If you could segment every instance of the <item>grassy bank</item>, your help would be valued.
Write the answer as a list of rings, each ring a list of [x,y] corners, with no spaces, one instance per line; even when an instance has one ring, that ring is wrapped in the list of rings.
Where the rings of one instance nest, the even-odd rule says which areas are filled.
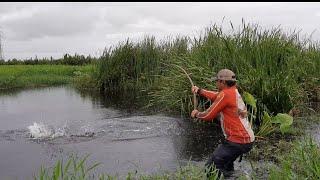
[[[291,148],[289,152],[280,156],[279,159],[280,162],[279,165],[271,167],[270,172],[269,179],[273,180],[280,179],[320,179],[320,151],[319,146],[311,137],[306,137],[302,139],[293,143],[293,148]]]
[[[77,77],[92,71],[92,65],[82,66],[53,65],[0,65],[0,89],[23,88],[59,85],[71,83],[74,77]]]
[[[107,173],[94,173],[95,169],[101,164],[97,162],[89,165],[88,166],[87,161],[88,155],[84,157],[80,157],[70,156],[69,159],[65,162],[62,160],[58,160],[53,167],[41,167],[38,174],[37,173],[34,177],[35,180],[53,180],[58,179],[69,180],[73,179],[80,180],[96,179],[103,180],[115,180],[119,179],[134,180],[152,180],[156,179],[161,180],[189,179],[202,180],[207,180],[207,176],[203,167],[199,167],[191,164],[181,167],[177,168],[176,172],[167,172],[159,174],[145,174],[142,172],[133,171],[135,172],[128,172],[127,175],[111,175]],[[216,170],[214,170],[211,175],[209,179],[214,180],[218,179],[218,174]]]

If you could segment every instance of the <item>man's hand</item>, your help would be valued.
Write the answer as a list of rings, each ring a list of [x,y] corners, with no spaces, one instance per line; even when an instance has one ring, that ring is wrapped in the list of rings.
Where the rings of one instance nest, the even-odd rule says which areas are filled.
[[[196,86],[193,86],[191,89],[191,90],[193,94],[197,94],[199,90],[200,89]]]
[[[199,111],[195,109],[195,111],[194,109],[191,113],[191,117],[194,118],[197,116],[195,115],[199,113]]]

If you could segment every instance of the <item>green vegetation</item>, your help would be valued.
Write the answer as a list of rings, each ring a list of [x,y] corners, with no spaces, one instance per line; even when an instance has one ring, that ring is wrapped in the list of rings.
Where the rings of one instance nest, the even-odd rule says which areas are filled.
[[[126,91],[130,91],[136,94],[136,96],[142,97],[141,101],[148,97],[148,93],[152,92],[150,89],[160,87],[158,85],[165,82],[160,82],[159,76],[166,70],[167,66],[161,63],[168,61],[168,59],[174,55],[178,56],[186,53],[187,39],[181,38],[161,44],[156,44],[155,39],[147,37],[136,45],[128,40],[125,42],[120,44],[114,48],[105,51],[99,62],[97,72],[94,77],[97,81],[102,90],[108,92],[113,91],[117,91],[118,93]],[[149,102],[143,102],[144,105]],[[184,76],[180,75],[180,79]]]
[[[283,179],[287,180],[292,179],[320,179],[320,150],[318,145],[314,141],[311,137],[309,137],[293,143],[293,148],[290,148],[290,151],[286,154],[279,157],[280,164],[279,167],[275,166],[271,168],[269,179],[273,180],[274,179]]]
[[[174,172],[170,172],[159,174],[154,174],[150,175],[146,174],[140,174],[136,171],[137,172],[130,172],[124,177],[114,175],[110,175],[105,173],[98,174],[94,173],[95,168],[97,168],[101,163],[95,163],[89,166],[87,164],[87,159],[89,155],[84,156],[86,157],[81,158],[74,156],[70,156],[67,162],[63,163],[63,160],[59,160],[55,163],[54,167],[49,168],[41,167],[39,173],[33,177],[36,180],[78,180],[97,179],[102,180],[106,179],[111,180],[115,179],[138,180],[136,179],[145,180],[153,180],[155,179],[162,180],[189,179],[206,180],[207,176],[204,169],[189,163],[186,166],[180,167]],[[210,180],[214,180],[218,179],[218,175],[217,170],[211,172]]]
[[[275,116],[270,116],[265,110],[262,118],[261,118],[259,126],[254,126],[252,125],[256,124],[257,117],[257,110],[256,99],[249,93],[244,91],[243,96],[244,102],[248,105],[246,106],[252,110],[249,114],[249,121],[251,125],[254,129],[256,138],[257,137],[261,137],[263,138],[269,135],[277,130],[281,132],[283,134],[288,133],[290,129],[292,124],[293,124],[293,118],[291,115],[284,113],[279,113]],[[275,125],[279,123],[279,126]]]
[[[74,77],[79,77],[92,71],[92,66],[89,65],[85,66],[77,66],[55,65],[35,65],[37,66],[29,65],[2,65],[0,68],[0,89],[21,88],[33,87],[46,86],[59,85],[64,84],[71,83]]]
[[[156,43],[154,39],[149,37],[135,44],[128,40],[112,49],[107,50],[101,58],[97,73],[95,77],[100,87],[106,91],[126,89],[138,92],[138,95],[148,99],[146,107],[161,107],[164,111],[179,112],[186,115],[193,109],[192,96],[189,83],[184,73],[174,65],[178,65],[184,68],[191,76],[196,85],[203,88],[214,89],[215,83],[208,83],[208,79],[221,69],[226,68],[230,69],[237,74],[239,88],[241,92],[250,92],[257,100],[257,115],[260,121],[265,111],[272,115],[279,113],[287,113],[294,108],[301,108],[312,99],[318,101],[320,91],[319,84],[320,53],[318,45],[308,40],[299,40],[299,33],[286,34],[279,28],[268,30],[262,30],[258,25],[243,24],[240,30],[234,30],[230,33],[223,33],[221,28],[215,25],[206,29],[205,34],[197,38],[179,37],[168,42]],[[199,98],[199,110],[211,103]]]
[[[83,158],[79,159],[78,157],[71,156],[68,161],[64,164],[62,160],[58,160],[55,164],[55,165],[51,170],[43,167],[41,167],[39,174],[39,175],[34,177],[35,180],[39,179],[40,180],[45,180],[49,179],[56,180],[60,179],[64,180],[75,179],[80,180],[84,180],[88,178],[92,178],[89,173],[92,170],[100,164],[96,163],[89,167],[86,166],[86,161],[88,157],[88,155]]]
[[[320,122],[319,114],[310,116],[306,117],[295,117],[292,126],[288,130],[286,134],[282,134],[278,127],[274,132],[269,134],[265,140],[257,140],[254,147],[246,157],[255,164],[259,163],[261,161],[267,162],[271,162],[272,166],[270,167],[270,163],[264,163],[267,164],[263,167],[253,167],[254,171],[251,175],[257,179],[259,179],[262,177],[266,177],[263,179],[317,179],[315,175],[310,176],[306,176],[306,172],[312,172],[307,169],[312,168],[319,168],[319,161],[317,166],[317,164],[311,164],[319,160],[312,162],[307,158],[314,158],[319,159],[320,151],[319,147],[316,143],[310,136],[310,133],[306,130]],[[320,176],[319,171],[317,176]],[[302,173],[299,172],[301,169]]]

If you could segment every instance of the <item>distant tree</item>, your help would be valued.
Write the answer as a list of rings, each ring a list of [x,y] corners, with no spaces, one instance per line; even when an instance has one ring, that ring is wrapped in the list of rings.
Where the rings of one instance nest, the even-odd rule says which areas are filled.
[[[61,58],[54,59],[52,56],[49,58],[45,57],[41,58],[38,58],[36,55],[33,59],[32,57],[18,60],[19,59],[14,58],[7,61],[1,61],[0,59],[0,65],[15,65],[19,64],[30,65],[43,65],[47,64],[48,65],[57,65],[61,64],[66,65],[83,65],[90,64],[96,61],[98,61],[98,58],[92,57],[90,55],[86,57],[86,56],[75,53],[73,56],[69,54],[66,54]]]

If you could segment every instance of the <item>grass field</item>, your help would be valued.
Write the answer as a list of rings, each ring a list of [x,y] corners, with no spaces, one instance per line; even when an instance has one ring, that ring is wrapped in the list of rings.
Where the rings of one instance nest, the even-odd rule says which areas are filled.
[[[0,65],[0,89],[23,88],[58,85],[67,84],[72,82],[73,78],[90,72],[92,67],[91,65],[83,66],[77,66],[55,65]]]

